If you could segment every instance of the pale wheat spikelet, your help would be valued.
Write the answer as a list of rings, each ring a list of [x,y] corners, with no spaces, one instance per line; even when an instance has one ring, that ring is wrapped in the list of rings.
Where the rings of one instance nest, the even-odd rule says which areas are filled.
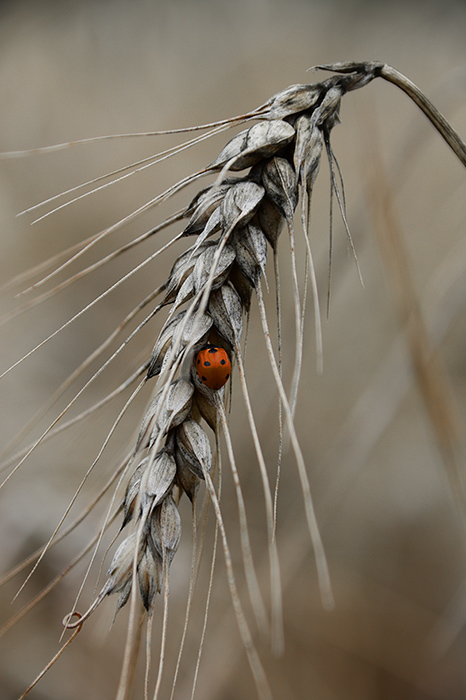
[[[466,163],[464,144],[445,122],[404,78],[382,63],[321,66],[338,73],[320,82],[292,86],[278,93],[254,111],[231,119],[201,127],[208,132],[179,147],[156,155],[110,174],[113,183],[159,162],[189,145],[236,125],[242,128],[206,167],[180,181],[127,216],[83,243],[29,289],[38,289],[120,227],[207,175],[213,182],[199,191],[187,206],[146,233],[38,297],[44,299],[169,225],[178,224],[180,230],[164,248],[184,239],[195,240],[176,258],[166,279],[123,320],[110,339],[104,342],[79,369],[84,371],[146,306],[150,311],[93,374],[38,440],[13,459],[6,482],[38,445],[63,428],[57,424],[84,391],[105,370],[143,327],[159,314],[167,313],[152,349],[136,371],[113,392],[119,394],[139,379],[139,383],[121,410],[68,509],[45,547],[37,555],[34,569],[55,541],[74,501],[137,393],[149,382],[155,383],[154,395],[143,416],[135,441],[98,498],[120,485],[126,492],[118,505],[119,488],[115,488],[105,521],[95,540],[98,546],[113,521],[120,518],[122,540],[115,551],[105,581],[86,612],[73,622],[74,608],[65,621],[66,628],[80,628],[107,596],[117,594],[116,613],[130,601],[130,619],[118,700],[129,694],[139,623],[147,615],[147,646],[150,651],[153,609],[160,594],[164,597],[164,616],[159,666],[154,697],[158,696],[163,670],[170,568],[180,543],[182,522],[177,506],[184,493],[193,505],[193,524],[196,519],[196,497],[203,481],[211,500],[224,552],[228,583],[241,637],[261,700],[273,697],[238,592],[220,501],[219,444],[223,438],[237,495],[245,578],[258,629],[270,638],[274,652],[283,649],[281,582],[275,533],[276,508],[252,408],[244,365],[244,325],[254,299],[257,304],[284,423],[295,456],[309,530],[314,549],[323,605],[332,609],[333,599],[325,554],[315,514],[305,464],[293,423],[303,355],[303,309],[306,300],[300,289],[295,248],[295,212],[299,204],[306,249],[305,271],[313,292],[318,368],[323,364],[319,298],[308,229],[311,198],[323,153],[329,160],[332,194],[336,195],[349,245],[360,276],[358,260],[346,216],[345,199],[339,169],[330,141],[332,130],[338,121],[343,96],[380,76],[399,85],[423,108],[461,160]],[[268,613],[254,567],[242,491],[225,409],[231,365],[238,376],[262,480],[268,542],[271,609]],[[295,348],[293,379],[288,393],[283,386],[280,364],[272,346],[262,290],[269,248],[273,253],[278,278],[277,247],[282,230],[287,232],[290,248],[294,304]],[[16,366],[160,253],[159,248],[7,370]],[[199,354],[206,348],[222,354],[225,370],[215,382],[199,368]],[[64,193],[69,199],[39,219],[77,199],[74,188]],[[82,197],[99,189],[98,178],[87,183],[92,189]],[[148,652],[146,679],[150,667]]]

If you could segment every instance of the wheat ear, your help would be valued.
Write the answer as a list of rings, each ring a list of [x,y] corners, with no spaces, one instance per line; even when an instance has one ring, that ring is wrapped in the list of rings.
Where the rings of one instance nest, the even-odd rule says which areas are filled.
[[[72,198],[39,217],[37,221],[79,199],[165,160],[204,139],[237,125],[248,127],[234,136],[210,164],[185,178],[77,248],[27,291],[32,291],[50,280],[91,248],[142,213],[167,200],[202,177],[211,176],[213,182],[199,191],[189,205],[156,227],[28,303],[32,306],[171,224],[185,220],[185,226],[164,248],[181,239],[195,239],[176,259],[168,276],[116,329],[115,337],[136,314],[162,293],[163,298],[76,395],[59,417],[63,416],[92,380],[100,375],[149,319],[170,308],[152,351],[133,379],[145,375],[133,395],[145,384],[157,380],[154,396],[145,412],[130,456],[123,465],[130,475],[121,507],[123,515],[121,530],[128,533],[115,552],[104,584],[87,611],[76,622],[67,617],[65,627],[78,630],[107,596],[117,594],[116,612],[131,599],[130,623],[118,699],[123,700],[129,692],[141,607],[147,612],[151,630],[153,609],[158,595],[164,591],[164,617],[161,654],[154,698],[158,696],[162,675],[168,606],[168,575],[181,538],[180,498],[184,493],[194,505],[202,481],[212,502],[225,557],[228,583],[242,639],[261,700],[269,700],[272,696],[239,596],[225,525],[211,470],[215,461],[208,429],[217,437],[223,431],[236,488],[242,537],[243,558],[252,606],[262,631],[270,629],[257,578],[248,536],[245,508],[224,406],[227,393],[224,386],[212,386],[196,369],[197,354],[205,345],[226,353],[229,362],[237,366],[248,419],[263,483],[269,548],[272,646],[278,653],[283,647],[280,573],[275,539],[276,511],[260,439],[252,411],[242,349],[243,324],[256,294],[267,349],[303,490],[305,510],[314,547],[324,606],[332,608],[333,599],[328,568],[313,504],[309,482],[293,422],[301,371],[305,296],[300,290],[295,249],[294,213],[300,201],[306,248],[306,268],[309,272],[313,294],[318,363],[321,370],[322,346],[319,297],[308,230],[312,191],[324,152],[329,160],[332,190],[335,194],[358,273],[362,277],[347,218],[342,182],[337,182],[338,166],[330,141],[331,132],[338,123],[342,97],[380,77],[400,87],[423,111],[465,166],[466,144],[413,83],[385,63],[345,63],[317,66],[336,74],[320,82],[290,86],[247,114],[193,129],[208,128],[207,134],[194,137],[181,146],[156,154],[108,174],[111,180],[102,184],[103,176],[84,184],[92,189],[79,195],[76,187],[47,200],[50,205],[62,194]],[[294,373],[290,393],[284,389],[280,368],[272,346],[261,285],[264,278],[269,247],[276,257],[279,236],[284,229],[288,232],[292,265],[296,348]],[[160,248],[9,368],[14,368],[161,252]],[[55,429],[58,418],[24,454],[19,464]],[[47,544],[38,555],[38,562],[57,538],[65,515]],[[110,432],[97,460],[132,399],[126,403]],[[82,365],[83,369],[108,347],[106,342]]]

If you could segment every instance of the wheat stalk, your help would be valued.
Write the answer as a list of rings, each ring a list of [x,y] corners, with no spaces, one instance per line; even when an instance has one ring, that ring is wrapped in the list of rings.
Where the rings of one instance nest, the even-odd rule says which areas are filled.
[[[158,314],[170,309],[150,355],[131,378],[116,391],[121,392],[138,377],[140,382],[116,420],[82,483],[93,470],[109,440],[134,398],[147,382],[156,382],[155,393],[142,419],[134,445],[111,480],[128,484],[120,506],[114,504],[115,494],[97,541],[100,541],[113,518],[122,517],[121,531],[128,533],[118,546],[107,573],[107,579],[85,614],[73,622],[74,608],[64,623],[67,629],[80,629],[107,596],[117,594],[116,613],[132,598],[127,642],[117,700],[129,695],[141,615],[148,615],[148,640],[156,597],[164,593],[164,616],[159,670],[153,698],[158,697],[164,662],[164,642],[167,630],[170,567],[181,540],[180,498],[185,494],[193,504],[193,515],[200,486],[205,481],[224,551],[228,583],[242,640],[261,700],[273,697],[240,599],[218,493],[212,476],[219,459],[218,444],[223,433],[235,484],[241,526],[241,546],[249,594],[258,627],[265,636],[270,632],[273,648],[278,653],[283,649],[280,572],[275,538],[276,513],[265,460],[250,401],[242,345],[243,327],[254,297],[256,298],[281,409],[299,472],[324,607],[331,609],[333,602],[330,577],[313,503],[303,455],[293,426],[303,353],[303,316],[306,296],[301,296],[295,251],[294,213],[301,202],[301,219],[306,244],[306,273],[310,276],[315,316],[318,368],[322,366],[321,310],[309,236],[309,211],[315,182],[324,153],[330,164],[331,188],[337,200],[347,237],[362,282],[357,255],[346,216],[343,187],[336,174],[340,171],[331,145],[331,132],[340,121],[341,98],[380,77],[399,86],[424,112],[460,160],[466,166],[466,145],[420,90],[399,72],[382,63],[341,63],[317,67],[336,73],[322,82],[292,86],[273,96],[253,112],[203,126],[207,133],[169,150],[112,172],[110,182],[101,185],[101,177],[84,184],[92,189],[77,195],[77,187],[42,202],[54,207],[35,220],[41,220],[72,202],[154,165],[204,139],[235,126],[247,127],[233,137],[208,166],[176,183],[164,192],[70,252],[53,269],[25,291],[35,290],[58,275],[88,250],[136,217],[206,176],[211,176],[212,182],[198,192],[189,205],[138,238],[24,305],[29,308],[162,229],[184,220],[184,227],[165,247],[180,239],[194,239],[194,242],[176,258],[168,276],[121,324],[110,338],[80,368],[83,372],[140,311],[151,309],[136,328],[101,366],[38,439],[4,465],[15,464],[5,479],[4,484],[38,445],[61,429],[57,424],[88,385],[93,382],[142,328]],[[243,497],[225,410],[226,390],[206,384],[196,367],[197,353],[208,344],[226,352],[229,360],[236,366],[263,483],[272,602],[270,623],[253,562]],[[277,244],[283,229],[288,232],[292,262],[296,355],[291,390],[286,392],[281,377],[280,361],[274,355],[262,290],[269,248],[277,261]],[[109,288],[4,372],[3,377],[161,252],[161,248]],[[66,512],[46,546],[38,552],[34,568],[57,540]],[[54,204],[60,195],[68,198],[64,204]],[[208,430],[216,438],[213,452]],[[163,299],[153,308],[150,307],[158,295]]]

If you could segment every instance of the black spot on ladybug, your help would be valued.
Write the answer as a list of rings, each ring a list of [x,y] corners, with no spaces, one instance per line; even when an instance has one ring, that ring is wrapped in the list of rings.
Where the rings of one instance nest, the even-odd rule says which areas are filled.
[[[207,367],[211,366],[211,363],[209,361],[205,361],[204,364],[205,367]]]
[[[218,353],[217,352],[217,348],[211,348],[207,351],[212,354]]]
[[[226,363],[226,362],[223,358],[220,362],[221,365],[225,365]]]

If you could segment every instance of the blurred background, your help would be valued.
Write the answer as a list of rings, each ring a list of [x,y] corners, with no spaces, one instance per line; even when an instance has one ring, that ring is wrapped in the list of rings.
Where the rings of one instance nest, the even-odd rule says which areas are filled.
[[[307,306],[304,365],[296,419],[337,602],[333,612],[323,611],[297,470],[291,450],[285,444],[278,504],[277,537],[282,573],[286,653],[275,659],[266,640],[255,639],[275,697],[290,700],[454,700],[466,696],[466,531],[452,465],[464,471],[466,297],[465,170],[413,103],[392,85],[379,80],[344,97],[333,144],[344,178],[348,218],[365,284],[362,288],[335,205],[330,311],[326,319],[329,235],[329,172],[323,161],[314,195],[311,231],[323,312],[324,373],[318,375],[312,303]],[[64,2],[3,2],[0,6],[0,152],[31,149],[88,137],[191,126],[244,113],[288,85],[323,79],[327,74],[305,72],[313,65],[347,60],[377,60],[389,63],[413,80],[466,137],[466,8],[462,2],[339,2],[311,0],[209,0]],[[82,200],[31,226],[35,212],[18,217],[18,212],[82,182],[172,146],[180,136],[104,140],[56,151],[0,160],[0,214],[2,306],[1,372],[10,366],[178,231],[160,235],[40,304],[18,311],[42,290],[15,300],[14,295],[40,277],[15,277],[122,218],[184,176],[211,162],[229,136],[222,135]],[[51,407],[47,403],[54,391],[140,300],[165,279],[179,247],[150,263],[2,379],[0,387],[0,441],[10,455],[39,437],[91,374],[85,374]],[[49,539],[129,393],[87,420],[39,446],[0,491],[0,560],[5,573]],[[112,625],[115,600],[107,600],[29,697],[33,700],[102,700],[115,697],[129,616],[124,609]],[[86,568],[81,562],[49,595],[0,637],[0,698],[16,699],[58,650],[62,619],[72,607]],[[257,697],[232,610],[222,553],[219,548],[205,643],[195,697],[210,700]],[[234,384],[231,427],[245,498],[255,559],[266,601],[269,597],[264,498],[239,387]],[[278,452],[277,402],[256,307],[252,304],[246,363],[256,419],[273,484]],[[98,530],[108,501],[64,541],[50,551],[14,604],[10,604],[30,567],[1,587],[0,621],[3,626],[65,568]],[[160,697],[168,699],[181,637],[189,585],[192,546],[189,504],[182,501],[183,539],[172,567],[166,662]],[[127,452],[150,394],[150,386],[130,407],[72,509],[71,516],[81,513]],[[190,698],[202,627],[213,541],[213,521],[210,516],[188,634],[174,698]],[[69,409],[73,417],[104,397],[144,361],[161,326],[157,319]],[[195,195],[195,187],[164,207],[151,210],[111,236],[69,269],[73,273],[161,221]],[[255,625],[245,592],[233,484],[225,457],[222,501],[241,595],[252,631]],[[285,379],[289,383],[295,354],[289,247],[284,232],[279,249],[283,295]],[[102,551],[77,606],[83,612],[93,599]],[[158,605],[154,621],[152,676],[156,674],[163,604]],[[416,352],[427,349],[416,304],[428,331],[427,355],[435,348],[435,362],[416,364]],[[394,231],[404,244],[405,275],[393,257]],[[273,270],[270,264],[268,306],[272,328],[275,316]],[[144,661],[142,657],[134,697],[141,698]],[[33,427],[27,424],[42,407],[45,413]]]

